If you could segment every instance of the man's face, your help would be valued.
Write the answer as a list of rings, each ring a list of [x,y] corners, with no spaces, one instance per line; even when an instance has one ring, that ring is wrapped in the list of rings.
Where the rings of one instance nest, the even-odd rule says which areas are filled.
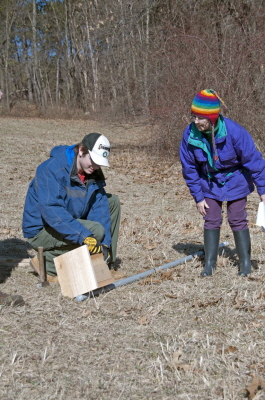
[[[79,173],[83,171],[84,172],[87,174],[91,174],[95,171],[100,168],[100,166],[94,163],[92,159],[91,158],[89,153],[85,154],[84,155],[81,149],[79,149],[79,151],[77,159],[77,168]]]
[[[200,117],[198,116],[192,115],[192,120],[195,124],[198,130],[202,132],[211,130],[211,123],[209,119]]]

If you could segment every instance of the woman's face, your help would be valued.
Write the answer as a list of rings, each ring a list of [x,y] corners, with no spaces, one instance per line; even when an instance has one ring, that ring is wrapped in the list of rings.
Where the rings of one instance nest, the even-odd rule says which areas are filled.
[[[201,117],[194,115],[191,116],[193,122],[194,122],[198,130],[202,132],[211,130],[211,123],[209,119]]]

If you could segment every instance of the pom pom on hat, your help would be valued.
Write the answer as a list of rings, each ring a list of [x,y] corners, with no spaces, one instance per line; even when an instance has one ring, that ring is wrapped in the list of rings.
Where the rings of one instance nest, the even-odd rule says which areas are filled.
[[[214,90],[210,89],[204,89],[196,94],[192,102],[191,109],[191,113],[198,116],[209,119],[213,126],[217,120],[219,116],[221,107],[221,103],[226,109],[226,106],[218,94]]]

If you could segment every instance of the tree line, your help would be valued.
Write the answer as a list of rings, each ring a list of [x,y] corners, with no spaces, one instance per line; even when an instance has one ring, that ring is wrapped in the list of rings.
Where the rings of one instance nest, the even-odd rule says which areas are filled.
[[[197,91],[206,88],[215,88],[228,104],[228,113],[258,133],[261,121],[262,108],[265,98],[264,82],[265,64],[264,52],[265,0],[42,0],[0,0],[1,23],[0,30],[1,56],[0,69],[0,83],[3,94],[2,105],[9,109],[22,99],[36,105],[44,114],[51,109],[79,109],[85,114],[101,115],[114,119],[129,118],[144,115],[161,121],[166,136],[184,124],[191,100]]]

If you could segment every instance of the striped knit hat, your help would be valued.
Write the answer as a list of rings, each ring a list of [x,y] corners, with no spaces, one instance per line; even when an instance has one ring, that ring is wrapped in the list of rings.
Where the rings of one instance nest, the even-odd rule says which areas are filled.
[[[206,89],[197,93],[192,103],[191,110],[191,114],[201,117],[206,118],[210,120],[212,125],[212,142],[214,154],[214,161],[218,161],[219,159],[215,142],[214,127],[215,123],[219,116],[221,107],[221,103],[225,108],[227,108],[225,104],[215,90],[211,89]]]
[[[212,125],[214,125],[218,118],[220,111],[220,99],[216,92],[214,90],[210,89],[206,89],[197,93],[194,99],[193,100],[191,108],[191,113],[198,116],[202,117],[207,118],[211,121]]]

